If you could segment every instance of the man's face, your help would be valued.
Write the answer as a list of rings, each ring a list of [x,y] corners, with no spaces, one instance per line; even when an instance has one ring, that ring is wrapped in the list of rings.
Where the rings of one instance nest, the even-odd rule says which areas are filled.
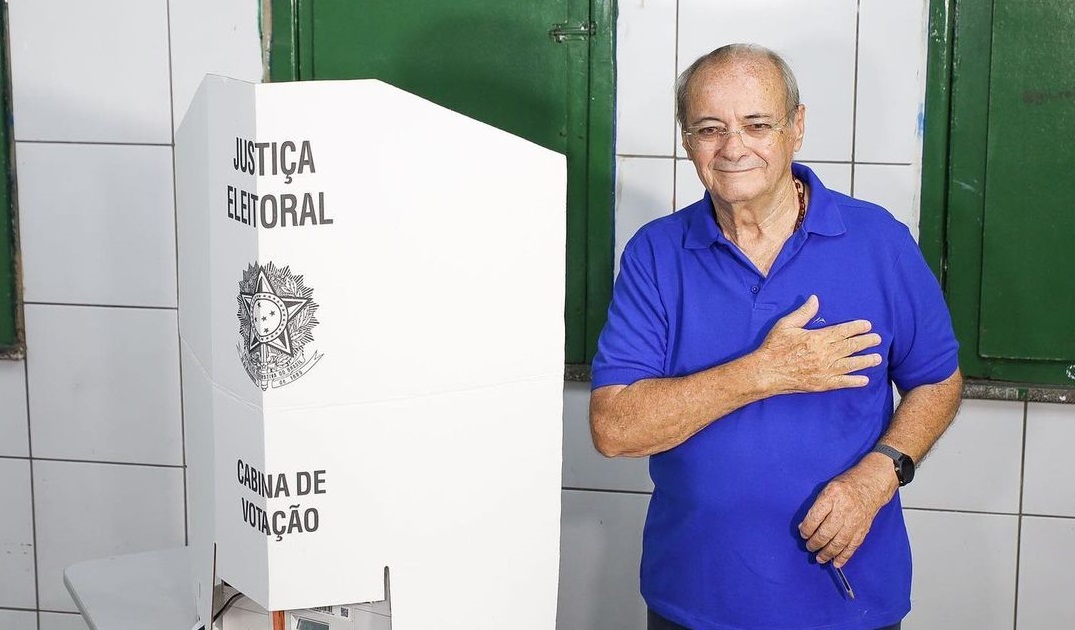
[[[758,201],[764,204],[790,174],[790,166],[794,153],[801,147],[804,130],[805,108],[801,105],[791,112],[785,111],[785,88],[778,69],[766,59],[744,59],[728,61],[701,69],[693,77],[688,88],[687,130],[713,127],[734,132],[710,142],[684,139],[684,147],[694,164],[700,179],[717,202],[736,203]],[[775,130],[766,135],[763,128],[771,124]]]

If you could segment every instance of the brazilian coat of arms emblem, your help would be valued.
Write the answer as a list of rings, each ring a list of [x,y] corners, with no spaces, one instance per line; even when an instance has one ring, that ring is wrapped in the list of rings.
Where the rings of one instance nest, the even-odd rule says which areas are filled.
[[[313,341],[312,330],[318,323],[316,316],[318,304],[312,300],[313,289],[306,286],[302,275],[292,273],[289,266],[277,267],[272,261],[260,266],[256,261],[245,270],[239,284],[238,313],[240,341],[237,348],[245,370],[253,382],[264,391],[290,384],[308,372],[324,355],[315,351],[309,354],[307,346]]]

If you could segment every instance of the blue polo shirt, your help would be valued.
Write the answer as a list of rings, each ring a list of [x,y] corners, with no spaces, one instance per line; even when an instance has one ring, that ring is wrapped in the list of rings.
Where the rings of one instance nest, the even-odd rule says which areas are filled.
[[[900,621],[910,609],[911,556],[898,495],[879,512],[863,545],[844,569],[857,599],[847,599],[831,565],[818,565],[796,529],[824,484],[859,461],[874,446],[891,418],[893,407],[892,382],[904,390],[945,380],[957,369],[957,345],[942,293],[908,229],[881,207],[826,189],[809,168],[793,163],[794,174],[810,186],[810,205],[803,225],[784,245],[766,277],[718,229],[710,197],[643,226],[625,247],[608,317],[592,367],[592,388],[647,379],[688,375],[732,360],[756,349],[777,320],[802,305],[810,294],[818,295],[820,308],[811,328],[866,318],[881,337],[882,364],[864,371],[871,383],[865,388],[775,396],[746,406],[710,424],[681,445],[649,458],[654,488],[643,536],[642,594],[651,610],[693,630],[791,630],[820,629],[871,630]]]

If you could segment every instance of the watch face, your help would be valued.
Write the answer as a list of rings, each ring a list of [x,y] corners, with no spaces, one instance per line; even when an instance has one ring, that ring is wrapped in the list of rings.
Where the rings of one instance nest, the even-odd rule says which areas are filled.
[[[900,485],[906,485],[912,481],[915,473],[915,467],[911,458],[904,455],[897,462],[897,466],[899,471]]]

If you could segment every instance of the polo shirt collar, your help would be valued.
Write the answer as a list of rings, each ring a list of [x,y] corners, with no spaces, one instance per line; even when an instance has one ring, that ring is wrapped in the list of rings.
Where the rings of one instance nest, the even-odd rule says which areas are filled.
[[[814,233],[825,236],[836,236],[844,233],[846,229],[840,210],[833,192],[826,188],[810,168],[798,163],[792,163],[792,169],[794,176],[805,182],[810,192],[809,206],[803,224],[803,229],[809,233]]]
[[[810,168],[798,163],[792,163],[792,169],[795,176],[806,183],[810,191],[809,207],[802,227],[806,232],[826,236],[836,236],[844,233],[846,229],[833,193],[826,188]],[[683,210],[690,213],[687,220],[687,230],[683,245],[688,249],[706,249],[716,242],[725,240],[715,219],[715,213],[710,194],[707,190],[702,200]]]

